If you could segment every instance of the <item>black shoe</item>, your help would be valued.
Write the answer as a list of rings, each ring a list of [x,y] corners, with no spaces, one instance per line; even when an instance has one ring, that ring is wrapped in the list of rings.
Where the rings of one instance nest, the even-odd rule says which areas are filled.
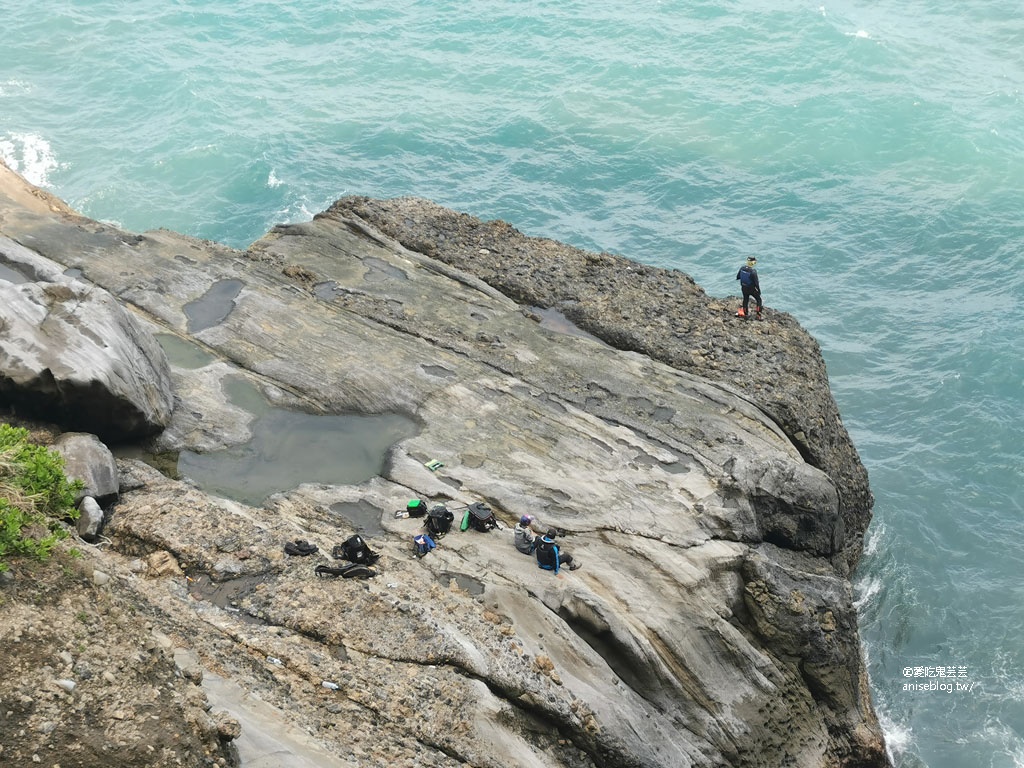
[[[294,556],[306,556],[314,554],[318,551],[318,547],[305,540],[296,540],[293,542],[289,542],[283,547],[286,554]]]
[[[570,571],[574,571],[580,568],[581,567],[581,563],[577,561],[573,562],[567,566]]]

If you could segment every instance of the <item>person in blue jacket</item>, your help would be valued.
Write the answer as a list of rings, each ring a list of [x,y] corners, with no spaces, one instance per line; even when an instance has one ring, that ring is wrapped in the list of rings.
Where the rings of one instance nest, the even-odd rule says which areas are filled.
[[[736,279],[740,280],[743,299],[742,308],[737,312],[737,316],[749,319],[749,302],[751,297],[755,298],[757,317],[760,321],[763,307],[758,275],[756,268],[757,259],[752,256],[747,258],[746,263],[738,271]]]
[[[422,533],[415,536],[413,540],[416,550],[413,556],[420,558],[424,556],[436,548],[436,544],[429,534]]]
[[[535,552],[539,567],[557,572],[563,564],[570,570],[577,570],[582,564],[574,560],[572,555],[561,550],[560,546],[554,542],[558,532],[554,529],[548,529],[545,535],[541,537],[536,546]]]

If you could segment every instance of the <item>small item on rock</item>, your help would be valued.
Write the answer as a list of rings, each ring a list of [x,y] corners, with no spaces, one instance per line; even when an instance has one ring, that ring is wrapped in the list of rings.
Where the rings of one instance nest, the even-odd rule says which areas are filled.
[[[469,519],[469,526],[478,531],[485,532],[499,527],[498,522],[491,508],[486,504],[482,502],[476,502],[468,505]]]
[[[367,565],[373,565],[380,558],[380,554],[372,550],[359,534],[355,534],[346,540],[340,545],[335,546],[332,551],[332,556],[336,559],[344,559],[356,563]]]
[[[436,471],[444,466],[445,466],[440,460],[432,459],[423,465],[431,471]]]
[[[437,547],[436,544],[429,534],[420,534],[414,537],[413,541],[415,548],[415,557],[420,558],[424,556]]]
[[[334,567],[323,565],[318,565],[313,572],[319,577],[332,576],[346,578],[371,578],[377,575],[375,571],[367,566],[359,563],[352,563],[354,564],[340,567]]]
[[[294,556],[306,556],[314,554],[318,551],[318,547],[305,540],[299,539],[285,543],[284,550],[286,554]]]
[[[442,537],[450,531],[451,526],[454,521],[454,515],[445,505],[441,504],[434,506],[429,512],[425,524],[424,524],[428,534],[436,539]]]

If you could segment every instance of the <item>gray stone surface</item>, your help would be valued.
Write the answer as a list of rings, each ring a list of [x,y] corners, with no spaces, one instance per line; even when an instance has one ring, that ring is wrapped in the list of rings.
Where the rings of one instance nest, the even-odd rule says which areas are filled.
[[[77,533],[84,541],[92,543],[96,541],[102,528],[105,518],[104,513],[98,502],[92,496],[86,496],[79,501],[79,517],[76,524]]]
[[[96,286],[58,276],[52,280],[14,284],[0,280],[0,398],[21,415],[53,420],[70,429],[96,433],[107,439],[127,440],[153,434],[167,425],[173,405],[168,364],[160,346],[108,292]]]
[[[83,485],[76,502],[91,496],[100,506],[108,504],[116,500],[119,492],[120,483],[115,460],[109,448],[94,435],[86,433],[67,432],[60,435],[52,447],[63,457],[65,473],[69,479],[82,481]]]
[[[871,505],[866,476],[837,414],[817,346],[792,318],[773,311],[762,324],[734,320],[734,301],[710,299],[685,276],[524,236],[502,222],[483,223],[422,201],[343,200],[310,223],[277,228],[244,253],[162,231],[133,236],[52,206],[25,205],[23,193],[0,198],[0,232],[132,304],[152,328],[195,341],[217,359],[206,367],[172,371],[179,406],[152,447],[167,451],[225,448],[246,440],[246,418],[222,393],[224,376],[243,374],[275,402],[322,413],[405,413],[418,420],[420,432],[392,447],[382,475],[357,486],[311,483],[277,493],[261,508],[217,498],[132,460],[119,462],[122,494],[108,525],[105,567],[177,644],[281,712],[341,762],[369,766],[882,766],[888,763],[868,692],[847,575],[857,560]],[[378,508],[384,533],[370,543],[383,553],[376,578],[366,581],[317,579],[312,572],[351,531],[330,512],[332,505],[356,502]],[[488,534],[452,532],[423,560],[412,559],[410,544],[422,521],[393,517],[412,496],[459,505],[482,499],[493,507],[504,527]],[[565,531],[562,541],[586,566],[555,577],[513,549],[511,526],[525,512]],[[190,335],[187,307],[227,280],[242,283],[224,319]],[[178,565],[135,577],[130,564],[157,551]],[[533,306],[555,308],[590,335],[559,332]],[[313,558],[288,558],[281,546],[300,537],[320,546]],[[436,473],[423,466],[431,458],[445,463]],[[340,683],[337,693],[321,688],[323,679]]]

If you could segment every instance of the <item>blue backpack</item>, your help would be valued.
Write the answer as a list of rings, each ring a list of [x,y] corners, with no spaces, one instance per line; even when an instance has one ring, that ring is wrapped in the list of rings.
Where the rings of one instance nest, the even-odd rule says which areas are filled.
[[[740,285],[748,288],[753,286],[755,273],[754,269],[745,265],[739,269]]]

